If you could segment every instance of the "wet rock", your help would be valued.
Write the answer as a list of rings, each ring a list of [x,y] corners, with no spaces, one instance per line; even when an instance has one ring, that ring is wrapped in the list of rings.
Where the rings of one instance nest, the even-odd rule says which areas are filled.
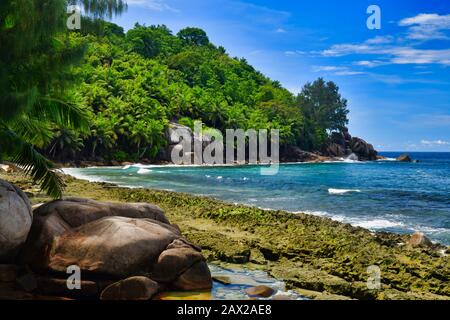
[[[0,265],[0,282],[12,282],[16,280],[17,274],[17,269],[15,265],[8,265],[2,264],[4,265]]]
[[[25,242],[31,227],[33,215],[30,203],[26,195],[17,187],[5,181],[0,180],[0,261],[7,262],[12,262],[21,246]]]
[[[431,247],[433,244],[430,239],[426,237],[423,233],[419,232],[417,232],[413,234],[408,242],[409,245],[415,247],[423,246],[424,247]]]
[[[257,286],[260,284],[254,280],[250,277],[239,275],[226,275],[228,276],[222,275],[213,275],[213,280],[222,284],[227,285],[236,285],[253,286]]]
[[[400,162],[413,162],[412,158],[409,155],[405,154],[400,156],[399,156],[396,160]]]
[[[136,277],[131,277],[112,284],[103,290],[100,296],[100,300],[149,300],[159,291],[159,287],[158,283],[146,277],[140,276],[134,276]]]
[[[246,294],[250,297],[254,297],[267,298],[272,296],[275,292],[275,290],[267,286],[261,285],[258,286],[249,288],[245,290]]]

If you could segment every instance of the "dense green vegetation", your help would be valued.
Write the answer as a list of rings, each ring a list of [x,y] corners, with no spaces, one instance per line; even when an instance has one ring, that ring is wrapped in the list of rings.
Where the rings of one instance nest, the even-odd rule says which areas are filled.
[[[333,82],[327,83],[321,79],[305,86],[301,94],[297,97],[253,68],[246,60],[230,57],[223,47],[217,47],[211,44],[205,32],[197,28],[185,28],[174,35],[165,25],[145,26],[136,24],[134,28],[125,33],[116,25],[105,23],[103,33],[84,33],[72,35],[72,42],[86,41],[91,43],[84,63],[76,72],[82,80],[79,91],[90,114],[91,131],[86,135],[73,132],[68,140],[68,133],[57,138],[54,143],[61,148],[60,160],[74,153],[85,159],[134,160],[145,158],[155,158],[165,143],[164,129],[171,120],[192,126],[194,120],[201,120],[206,126],[224,130],[228,128],[259,129],[279,129],[283,145],[297,145],[307,150],[319,150],[327,140],[331,131],[343,128],[347,122],[346,101],[340,97],[337,86]],[[67,148],[60,141],[65,141]]]
[[[191,126],[198,119],[208,127],[223,130],[230,128],[255,129],[279,129],[282,145],[296,145],[307,150],[320,150],[332,132],[341,130],[347,123],[346,101],[340,97],[337,85],[320,79],[305,86],[301,94],[296,97],[277,82],[268,78],[254,68],[244,59],[230,57],[224,48],[213,45],[204,30],[188,27],[174,34],[165,25],[147,26],[136,24],[134,28],[126,32],[119,26],[103,21],[102,17],[121,12],[126,7],[123,0],[59,0],[55,1],[17,0],[0,3],[0,120],[0,157],[19,164],[52,195],[60,196],[63,183],[52,170],[53,166],[42,154],[56,161],[79,160],[126,160],[155,159],[165,144],[164,131],[169,122],[174,121]],[[81,30],[70,31],[65,27],[67,18],[66,5],[75,3],[82,5],[85,11]]]

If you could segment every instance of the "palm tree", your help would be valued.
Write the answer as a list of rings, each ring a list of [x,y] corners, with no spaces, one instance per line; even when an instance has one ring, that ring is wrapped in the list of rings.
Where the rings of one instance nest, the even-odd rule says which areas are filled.
[[[56,198],[62,196],[63,182],[54,170],[54,165],[39,152],[37,148],[43,147],[52,140],[52,129],[56,127],[83,130],[87,130],[88,122],[82,108],[69,97],[67,89],[73,82],[71,67],[82,58],[86,45],[73,39],[65,28],[67,17],[67,5],[81,5],[88,18],[96,19],[121,13],[126,7],[125,1],[121,0],[11,0],[0,2],[0,158],[7,159],[21,167],[50,195]]]

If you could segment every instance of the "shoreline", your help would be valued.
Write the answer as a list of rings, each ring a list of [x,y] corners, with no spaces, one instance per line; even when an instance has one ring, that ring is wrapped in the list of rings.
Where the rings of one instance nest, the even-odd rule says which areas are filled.
[[[141,188],[130,189],[107,183],[88,182],[65,175],[64,179],[67,185],[66,196],[78,196],[102,201],[125,202],[150,202],[163,208],[170,221],[180,226],[184,236],[201,247],[209,262],[266,271],[270,276],[285,282],[289,289],[316,299],[335,298],[374,299],[450,299],[450,257],[439,255],[438,251],[447,249],[443,247],[412,247],[406,244],[410,236],[397,234],[373,232],[366,229],[337,222],[327,218],[301,213],[296,214],[277,210],[264,210],[244,205],[235,205],[211,198],[180,193]],[[20,174],[0,174],[0,178],[6,179],[22,188],[32,196],[30,200],[35,204],[50,200],[45,196],[40,194],[26,178]],[[382,273],[382,290],[369,290],[366,285],[367,277],[367,266],[378,265]]]

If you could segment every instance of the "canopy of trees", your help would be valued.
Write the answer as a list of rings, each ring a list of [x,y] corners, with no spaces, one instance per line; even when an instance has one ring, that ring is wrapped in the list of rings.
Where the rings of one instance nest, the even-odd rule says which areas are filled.
[[[338,87],[333,83],[320,79],[311,84],[307,84],[297,97],[253,68],[246,60],[230,57],[223,47],[217,47],[210,43],[205,31],[197,28],[184,28],[175,35],[165,25],[147,26],[136,24],[134,28],[125,33],[119,27],[106,22],[104,26],[105,31],[101,34],[74,35],[75,41],[86,41],[91,43],[83,65],[77,69],[77,74],[84,80],[79,89],[90,117],[91,129],[87,135],[82,134],[72,138],[76,141],[81,138],[83,147],[76,143],[68,143],[67,148],[77,148],[78,157],[121,160],[138,160],[142,158],[154,158],[165,144],[164,129],[169,121],[177,121],[191,125],[194,120],[200,120],[206,125],[223,131],[228,128],[259,129],[280,129],[282,144],[298,145],[307,150],[319,150],[327,140],[332,131],[338,131],[347,124],[346,100],[341,98]],[[58,154],[63,157],[74,152],[66,151]]]

